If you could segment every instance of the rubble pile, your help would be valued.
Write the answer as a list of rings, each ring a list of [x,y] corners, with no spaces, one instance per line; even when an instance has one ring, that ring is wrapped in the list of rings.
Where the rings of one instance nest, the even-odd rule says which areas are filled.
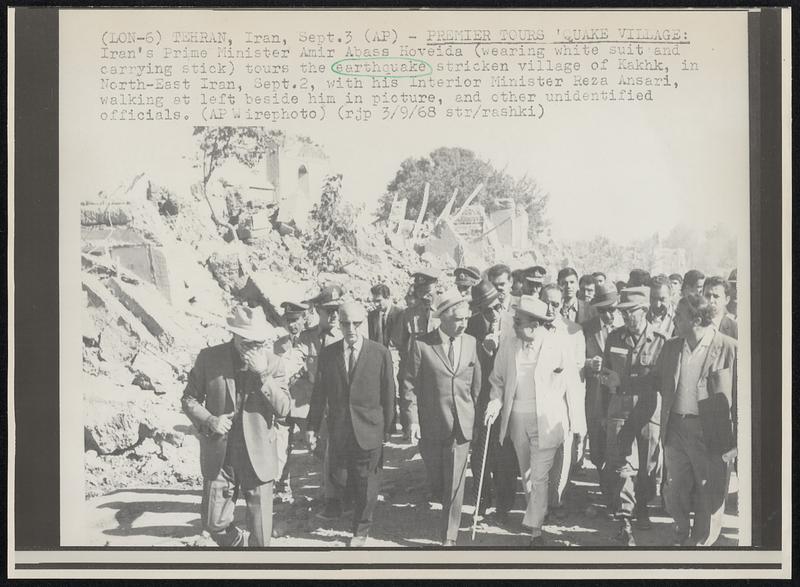
[[[196,487],[201,483],[198,438],[180,408],[180,398],[194,358],[200,349],[230,339],[224,321],[234,303],[261,305],[273,326],[280,323],[280,305],[283,301],[307,299],[315,295],[321,285],[340,284],[357,300],[368,301],[372,284],[387,283],[397,301],[402,302],[412,270],[433,264],[444,268],[441,260],[428,253],[421,257],[405,239],[399,239],[383,226],[359,221],[356,246],[327,242],[326,259],[335,261],[324,265],[307,252],[312,235],[299,229],[293,221],[279,220],[276,204],[250,200],[238,189],[220,181],[206,199],[200,186],[189,186],[182,194],[156,184],[143,174],[111,191],[85,200],[81,207],[81,256],[83,380],[86,492],[90,497],[121,488],[147,485]]]

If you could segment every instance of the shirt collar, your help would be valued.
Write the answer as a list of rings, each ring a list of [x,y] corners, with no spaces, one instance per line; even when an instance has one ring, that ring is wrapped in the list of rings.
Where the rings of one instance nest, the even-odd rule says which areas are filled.
[[[442,342],[445,343],[449,344],[450,340],[450,336],[445,333],[441,328],[438,328],[438,329]],[[454,337],[454,342],[458,341],[460,337]]]
[[[722,320],[724,319],[725,315],[723,312],[719,317],[712,318],[712,322],[716,329],[719,330],[721,323]]]
[[[353,347],[357,355],[359,353],[363,343],[363,336],[359,335],[357,340],[353,345]],[[344,347],[346,352],[349,352],[349,346],[345,341]]]

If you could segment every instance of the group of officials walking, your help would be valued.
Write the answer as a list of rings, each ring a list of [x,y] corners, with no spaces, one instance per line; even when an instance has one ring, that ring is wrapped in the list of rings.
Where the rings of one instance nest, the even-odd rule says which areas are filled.
[[[438,275],[423,271],[413,274],[404,309],[395,304],[386,284],[373,286],[370,312],[337,286],[325,286],[314,299],[282,303],[285,335],[269,346],[272,332],[261,307],[237,306],[228,321],[233,340],[200,352],[183,395],[183,408],[201,434],[202,506],[203,529],[223,546],[267,546],[272,534],[272,499],[291,499],[290,457],[298,428],[321,463],[324,505],[318,516],[334,520],[352,512],[350,546],[363,546],[371,529],[379,493],[384,443],[395,433],[418,445],[427,475],[429,502],[442,504],[437,533],[443,546],[457,545],[469,465],[472,469],[472,492],[478,516],[493,515],[498,524],[508,524],[520,477],[526,501],[522,525],[529,529],[531,548],[548,544],[542,528],[548,515],[565,516],[564,493],[587,457],[595,467],[607,510],[620,526],[616,541],[635,547],[634,527],[649,528],[648,506],[659,494],[675,525],[674,545],[710,546],[719,538],[730,476],[736,457],[736,271],[727,279],[705,276],[699,271],[653,277],[635,268],[626,283],[613,283],[601,272],[580,277],[573,268],[562,269],[551,284],[543,266],[512,271],[501,263],[482,272],[474,266],[455,269],[455,288],[437,292]],[[246,530],[233,523],[234,504],[241,494],[247,501]],[[310,314],[318,316],[315,326],[307,327]]]

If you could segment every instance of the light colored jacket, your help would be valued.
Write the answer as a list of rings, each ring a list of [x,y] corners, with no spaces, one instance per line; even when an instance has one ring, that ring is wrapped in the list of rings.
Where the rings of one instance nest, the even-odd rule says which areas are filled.
[[[548,331],[539,353],[534,372],[534,378],[536,389],[536,404],[539,444],[543,448],[551,448],[559,445],[563,442],[569,426],[566,396],[570,378],[575,376],[575,359],[557,331]],[[489,381],[491,386],[490,399],[501,399],[502,403],[499,420],[501,441],[504,442],[508,434],[508,427],[517,385],[517,355],[523,345],[516,336],[505,340],[500,346]]]

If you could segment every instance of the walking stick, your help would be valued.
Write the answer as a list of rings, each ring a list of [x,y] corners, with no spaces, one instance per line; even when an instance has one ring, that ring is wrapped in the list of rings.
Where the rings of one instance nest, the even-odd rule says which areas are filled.
[[[486,463],[491,429],[493,422],[491,422],[487,425],[486,438],[484,446],[482,463],[477,496],[473,517],[472,532],[471,540],[475,540],[480,507],[480,503]]]

